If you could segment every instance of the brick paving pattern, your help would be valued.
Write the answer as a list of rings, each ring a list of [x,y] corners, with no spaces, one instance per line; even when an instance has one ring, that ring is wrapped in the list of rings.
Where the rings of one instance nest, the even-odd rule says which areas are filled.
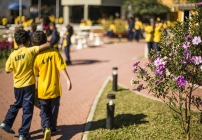
[[[94,47],[72,52],[71,54],[73,62],[73,66],[68,66],[67,69],[72,81],[73,88],[70,92],[66,90],[65,82],[63,77],[61,76],[62,85],[63,89],[63,94],[61,99],[60,110],[58,120],[58,128],[59,132],[52,138],[59,140],[79,140],[81,139],[87,117],[92,104],[95,97],[100,87],[104,81],[112,72],[112,67],[117,66],[118,68],[119,78],[120,82],[123,81],[123,85],[130,86],[129,82],[132,75],[132,65],[134,61],[133,59],[143,55],[144,47],[144,43],[142,42],[138,44],[133,42],[134,43],[115,44],[107,45],[103,45],[99,47]],[[0,122],[3,121],[5,114],[8,109],[10,104],[14,102],[12,74],[6,74],[4,71],[0,73],[0,107],[1,113],[0,118]],[[35,108],[30,132],[32,140],[39,140],[44,138],[41,132],[40,125],[39,109]],[[16,133],[15,135],[8,134],[1,130],[0,131],[0,140],[6,140],[17,139],[18,132],[21,122],[21,118],[22,112],[20,110],[15,122],[13,128]]]

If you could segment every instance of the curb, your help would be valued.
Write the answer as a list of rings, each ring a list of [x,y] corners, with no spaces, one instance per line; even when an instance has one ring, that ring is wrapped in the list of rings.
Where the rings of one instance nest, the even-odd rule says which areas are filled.
[[[104,89],[110,80],[112,79],[110,75],[104,82],[98,92],[98,93],[95,98],[92,105],[87,119],[86,122],[83,135],[81,140],[87,140],[87,135],[88,135],[92,120],[93,120],[94,113],[96,109],[97,104],[101,95],[102,95]]]

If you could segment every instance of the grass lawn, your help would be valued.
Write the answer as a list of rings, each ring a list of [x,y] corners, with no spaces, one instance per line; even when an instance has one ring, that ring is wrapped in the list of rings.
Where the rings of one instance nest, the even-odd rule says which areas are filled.
[[[115,130],[105,130],[106,106],[107,101],[106,97],[108,93],[115,93],[111,91],[111,81],[106,87],[98,103],[94,116],[88,136],[88,140],[182,140],[186,139],[177,119],[174,118],[171,111],[164,103],[152,100],[136,94],[128,90],[119,87],[119,92],[115,92],[116,96],[115,105],[116,103],[115,110]],[[202,140],[202,124],[199,123],[199,118],[200,114],[197,112],[193,112],[192,120],[191,137],[192,140]]]

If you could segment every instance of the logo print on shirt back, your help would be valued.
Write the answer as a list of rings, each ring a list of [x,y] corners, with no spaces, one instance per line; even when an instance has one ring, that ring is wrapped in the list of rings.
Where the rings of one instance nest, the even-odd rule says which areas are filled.
[[[15,57],[15,61],[17,61],[23,59],[24,59],[25,55],[24,53],[23,55],[19,55]]]
[[[52,56],[48,56],[48,59],[47,57],[44,61],[44,59],[42,60],[42,64],[45,64],[52,60]]]

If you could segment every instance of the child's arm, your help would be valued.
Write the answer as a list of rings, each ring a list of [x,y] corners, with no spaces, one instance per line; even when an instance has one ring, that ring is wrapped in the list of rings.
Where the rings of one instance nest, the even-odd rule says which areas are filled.
[[[5,70],[7,73],[7,74],[12,72],[13,70],[11,62],[11,58],[10,55],[7,61],[6,60]]]
[[[67,82],[67,87],[69,91],[72,89],[72,86],[70,78],[66,70],[67,69],[62,69],[64,70],[60,71],[63,75],[65,78]]]
[[[39,52],[40,52],[49,48],[50,48],[50,43],[46,43],[39,46]]]

